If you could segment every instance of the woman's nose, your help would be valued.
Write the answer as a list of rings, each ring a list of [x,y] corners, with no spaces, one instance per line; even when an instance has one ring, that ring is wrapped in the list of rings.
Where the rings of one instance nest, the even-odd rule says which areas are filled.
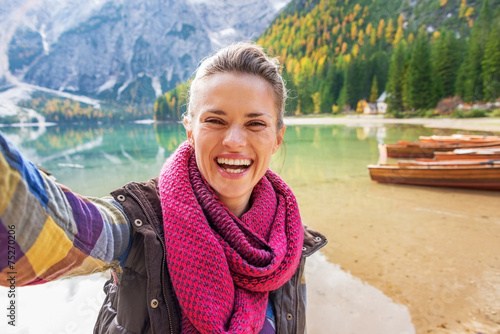
[[[223,145],[224,145],[229,148],[236,148],[244,146],[246,143],[246,136],[243,129],[240,126],[236,125],[231,125],[227,130],[225,134],[225,136],[223,140]]]

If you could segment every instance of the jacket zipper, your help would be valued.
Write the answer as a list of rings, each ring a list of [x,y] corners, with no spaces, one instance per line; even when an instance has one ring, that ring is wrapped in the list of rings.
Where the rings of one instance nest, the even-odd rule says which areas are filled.
[[[153,226],[153,230],[157,237],[160,241],[162,245],[163,249],[163,254],[161,270],[161,276],[162,278],[161,283],[162,289],[162,293],[167,309],[169,325],[170,325],[170,334],[174,334],[173,330],[172,317],[169,305],[167,300],[166,291],[164,284],[164,276],[165,278],[164,266],[166,254],[165,255],[166,250],[166,246],[163,240],[159,235],[154,227]],[[136,201],[139,205],[143,211],[148,217],[150,220],[149,214],[144,206],[135,193],[130,189],[128,189],[130,194]],[[127,188],[129,188],[128,185]]]

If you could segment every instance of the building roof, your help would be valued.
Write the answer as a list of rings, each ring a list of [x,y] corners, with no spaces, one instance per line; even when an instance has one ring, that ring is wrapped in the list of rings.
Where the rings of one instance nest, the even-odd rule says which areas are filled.
[[[384,91],[379,97],[377,100],[377,102],[383,102],[385,101],[387,97],[387,93]]]

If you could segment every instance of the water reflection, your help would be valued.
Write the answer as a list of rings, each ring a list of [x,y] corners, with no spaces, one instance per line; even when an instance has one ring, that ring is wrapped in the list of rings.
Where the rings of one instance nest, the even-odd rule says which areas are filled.
[[[159,146],[170,152],[180,143],[181,125],[176,123],[162,123],[153,125],[131,124],[122,124],[104,127],[92,124],[43,127],[3,128],[2,131],[14,142],[22,148],[32,152],[33,159],[50,156],[56,153],[60,154],[67,150],[77,149],[76,151],[91,151],[95,148],[111,154],[116,153],[119,148],[125,148],[129,154],[139,159],[148,158],[148,154]],[[78,148],[85,144],[83,149]],[[51,159],[45,157],[46,161]],[[97,144],[90,145],[93,142]]]
[[[366,165],[378,160],[378,141],[376,136],[377,130],[374,131],[370,129],[365,130],[361,129],[362,133],[375,134],[359,137],[360,129],[338,125],[332,126],[290,126],[287,130],[285,139],[286,145],[286,157],[282,171],[282,175],[286,180],[303,184],[330,182],[349,179],[366,175]]]
[[[111,126],[88,125],[54,126],[41,129],[36,127],[30,128],[3,128],[2,130],[10,140],[16,144],[31,161],[49,171],[55,176],[58,181],[83,194],[100,196],[108,194],[112,190],[132,180],[140,181],[156,176],[165,160],[183,139],[184,135],[181,124],[175,123],[165,123],[152,125],[136,124],[122,124]]]
[[[407,307],[395,303],[380,291],[356,278],[341,269],[338,265],[330,263],[322,253],[318,252],[308,259],[305,275],[308,286],[308,297],[307,318],[315,320],[308,322],[308,333],[329,333],[328,328],[335,328],[335,333],[366,334],[384,334],[388,333],[399,334],[415,334],[415,329],[411,321],[411,317]]]
[[[154,128],[156,140],[159,146],[165,149],[169,153],[174,151],[182,141],[186,138],[184,129],[180,124],[172,123],[154,123]]]

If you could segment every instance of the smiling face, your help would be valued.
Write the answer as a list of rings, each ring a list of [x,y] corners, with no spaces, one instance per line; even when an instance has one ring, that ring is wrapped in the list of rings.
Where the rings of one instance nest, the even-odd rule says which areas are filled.
[[[250,196],[254,187],[268,169],[272,155],[278,150],[282,142],[285,128],[277,129],[278,113],[272,88],[267,81],[255,75],[230,72],[215,74],[203,79],[197,86],[191,97],[191,101],[193,113],[191,124],[185,124],[188,138],[194,148],[198,167],[201,173],[223,202],[234,215],[240,216],[248,209]]]

